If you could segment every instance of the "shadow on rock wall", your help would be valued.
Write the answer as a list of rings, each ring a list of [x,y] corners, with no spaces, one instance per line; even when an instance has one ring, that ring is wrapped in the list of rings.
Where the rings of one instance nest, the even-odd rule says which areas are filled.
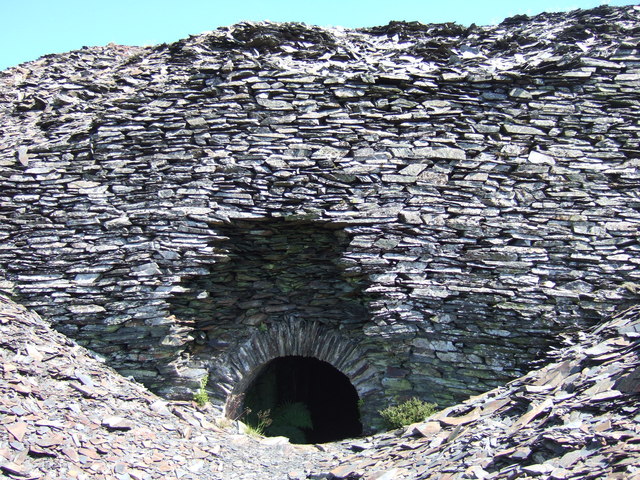
[[[364,276],[357,267],[345,260],[342,255],[351,240],[343,230],[329,228],[323,224],[295,223],[279,220],[268,221],[238,222],[218,228],[221,235],[214,248],[222,254],[220,260],[210,267],[210,274],[187,279],[183,286],[186,290],[170,300],[172,313],[182,322],[195,329],[196,343],[222,349],[231,341],[246,335],[247,327],[266,329],[271,323],[292,315],[305,320],[313,320],[335,328],[357,327],[368,320],[367,299],[362,295],[367,285]]]

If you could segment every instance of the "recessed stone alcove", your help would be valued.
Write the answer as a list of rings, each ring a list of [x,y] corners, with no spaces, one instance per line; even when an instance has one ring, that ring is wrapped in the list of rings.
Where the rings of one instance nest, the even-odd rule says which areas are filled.
[[[306,322],[291,318],[287,318],[275,324],[266,331],[254,334],[250,340],[244,343],[220,361],[209,363],[210,373],[214,386],[211,390],[214,397],[226,399],[226,415],[234,419],[242,416],[244,405],[244,396],[269,363],[276,359],[284,357],[302,357],[324,362],[342,374],[354,388],[361,403],[360,414],[365,431],[369,431],[376,423],[376,411],[384,402],[384,391],[377,371],[371,364],[366,351],[359,347],[356,340],[315,322]]]
[[[208,274],[185,279],[183,287],[171,300],[171,312],[191,333],[193,340],[188,349],[192,365],[199,365],[208,372],[211,396],[216,403],[226,405],[226,415],[234,419],[242,416],[244,408],[243,398],[252,383],[270,363],[280,358],[303,358],[302,362],[318,361],[339,372],[352,387],[357,398],[362,398],[363,423],[370,429],[384,394],[379,376],[367,357],[367,348],[357,347],[363,340],[362,327],[369,319],[369,302],[373,296],[367,293],[367,276],[343,255],[353,238],[345,230],[330,224],[269,219],[238,221],[218,226],[218,234],[213,246],[218,255],[215,263],[208,268]],[[315,437],[327,437],[331,434],[316,432]]]
[[[278,219],[259,221],[240,221],[217,227],[218,235],[212,245],[217,254],[216,262],[209,267],[209,274],[196,276],[183,282],[184,290],[171,299],[171,313],[184,321],[191,321],[211,342],[225,341],[233,330],[245,331],[247,327],[265,328],[286,314],[342,326],[361,324],[367,321],[367,302],[363,295],[366,285],[362,271],[341,257],[350,240],[349,235],[343,230],[325,223],[320,224],[287,221]]]

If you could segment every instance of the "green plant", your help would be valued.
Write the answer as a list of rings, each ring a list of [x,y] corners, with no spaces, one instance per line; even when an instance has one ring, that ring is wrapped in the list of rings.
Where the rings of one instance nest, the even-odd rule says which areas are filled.
[[[270,416],[270,410],[265,410],[257,413],[256,420],[252,423],[246,424],[247,428],[247,433],[252,436],[264,436],[266,430],[272,423]],[[249,411],[247,414],[251,413]]]
[[[313,424],[309,408],[305,403],[288,401],[279,396],[277,369],[268,367],[254,382],[245,394],[243,404],[244,410],[241,416],[242,422],[249,427],[247,432],[268,436],[287,436],[292,443],[306,443],[307,432],[313,429]]]
[[[294,402],[281,404],[272,410],[264,410],[260,411],[256,414],[252,414],[250,409],[246,410],[243,420],[247,426],[247,431],[248,435],[279,436],[288,437],[290,441],[297,444],[306,443],[306,431],[312,429],[313,425],[310,412],[307,406],[301,402]]]
[[[382,417],[386,425],[390,429],[396,429],[404,426],[423,421],[428,417],[435,413],[437,405],[432,403],[425,402],[415,397],[414,397],[396,406],[391,406],[378,412]]]
[[[254,437],[264,436],[264,432],[263,432],[249,424],[245,424],[245,429],[246,427],[245,434]]]
[[[274,409],[273,416],[273,420],[275,424],[285,424],[300,428],[306,428],[311,429],[313,426],[310,412],[307,406],[301,402],[295,402],[291,403],[285,403]]]
[[[205,405],[209,402],[209,398],[208,393],[206,390],[206,386],[208,382],[208,375],[205,375],[200,381],[200,385],[198,390],[194,394],[193,398],[196,403],[201,406]]]

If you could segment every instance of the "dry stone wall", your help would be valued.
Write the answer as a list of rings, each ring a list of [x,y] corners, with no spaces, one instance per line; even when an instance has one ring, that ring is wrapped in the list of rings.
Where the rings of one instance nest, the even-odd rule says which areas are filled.
[[[355,358],[342,368],[356,377],[365,417],[398,397],[416,395],[446,405],[520,375],[553,345],[623,304],[637,300],[640,139],[639,111],[640,61],[639,7],[600,8],[589,11],[512,18],[490,27],[404,23],[353,31],[288,24],[242,24],[152,48],[108,46],[51,56],[0,73],[0,203],[0,286],[46,317],[61,331],[108,358],[112,365],[168,396],[188,396],[201,377],[210,371],[215,402],[224,403],[233,383],[251,376],[259,360],[294,349],[296,338],[312,330]]]

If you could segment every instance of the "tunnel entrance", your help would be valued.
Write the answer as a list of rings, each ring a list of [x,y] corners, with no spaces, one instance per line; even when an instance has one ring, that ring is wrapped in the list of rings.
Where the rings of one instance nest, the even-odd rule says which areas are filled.
[[[328,363],[311,357],[294,356],[278,357],[267,363],[246,390],[243,407],[245,423],[255,427],[262,426],[265,436],[287,436],[292,443],[324,443],[358,436],[362,433],[357,392],[347,376]]]

